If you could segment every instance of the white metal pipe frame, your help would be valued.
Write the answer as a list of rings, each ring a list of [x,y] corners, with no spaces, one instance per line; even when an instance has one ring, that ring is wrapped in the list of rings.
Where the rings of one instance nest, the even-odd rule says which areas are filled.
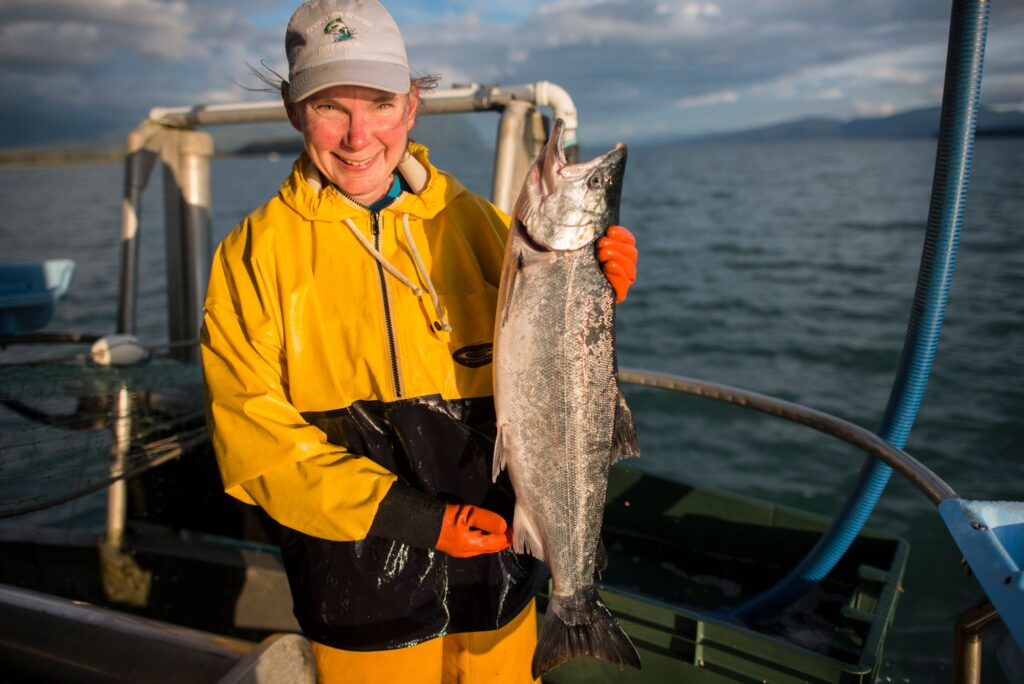
[[[153,108],[146,119],[127,137],[121,244],[121,284],[118,319],[118,333],[133,334],[136,326],[135,304],[138,290],[138,230],[141,219],[141,197],[155,159],[164,162],[169,328],[172,342],[196,338],[201,320],[205,280],[212,248],[210,219],[209,164],[213,141],[208,133],[192,130],[199,127],[288,121],[281,101],[265,102],[206,104],[185,107]],[[575,150],[578,116],[571,97],[562,87],[546,81],[510,86],[469,84],[424,94],[421,107],[424,114],[463,113],[485,111],[502,112],[498,135],[491,198],[504,212],[510,212],[518,189],[540,144],[534,112],[540,107],[551,107],[552,115],[565,121],[565,146]],[[198,351],[194,346],[179,345],[173,353],[183,361],[197,362]]]

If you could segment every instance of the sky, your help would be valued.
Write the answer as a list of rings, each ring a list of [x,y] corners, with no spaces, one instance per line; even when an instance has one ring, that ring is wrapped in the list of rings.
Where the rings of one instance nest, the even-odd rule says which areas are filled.
[[[414,70],[442,75],[441,87],[470,82],[511,85],[546,80],[559,84],[572,95],[580,114],[581,142],[642,141],[744,129],[810,116],[845,119],[888,114],[940,104],[950,4],[936,0],[517,0],[394,0],[385,3],[402,29]],[[0,0],[0,147],[47,144],[100,136],[119,141],[152,107],[267,99],[245,88],[258,86],[248,67],[263,63],[285,75],[284,28],[296,2],[272,0]],[[1024,1],[1001,0],[992,4],[982,103],[995,109],[1024,111]]]

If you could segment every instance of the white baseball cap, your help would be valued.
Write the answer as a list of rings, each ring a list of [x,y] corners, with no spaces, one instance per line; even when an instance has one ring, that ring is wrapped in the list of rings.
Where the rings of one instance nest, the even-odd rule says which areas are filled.
[[[358,85],[401,94],[410,90],[410,70],[403,38],[393,18],[377,0],[309,0],[296,9],[289,22],[286,35],[286,49],[289,65],[289,96],[292,102],[298,102],[318,91],[335,85]]]

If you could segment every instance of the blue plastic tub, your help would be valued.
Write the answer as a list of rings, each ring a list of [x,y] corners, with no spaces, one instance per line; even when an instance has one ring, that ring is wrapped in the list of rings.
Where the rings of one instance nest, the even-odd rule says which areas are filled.
[[[66,292],[70,284],[75,264],[72,259],[54,259],[38,262],[0,264],[0,335],[11,335],[39,329],[48,324],[54,314],[57,302]]]

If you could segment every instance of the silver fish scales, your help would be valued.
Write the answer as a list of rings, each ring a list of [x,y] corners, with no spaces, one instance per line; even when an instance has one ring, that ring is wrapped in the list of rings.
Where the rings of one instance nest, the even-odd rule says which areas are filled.
[[[614,294],[596,259],[594,242],[617,220],[627,150],[623,144],[587,163],[567,164],[563,148],[563,124],[560,119],[525,181],[515,209],[505,256],[496,322],[494,367],[497,422],[494,477],[507,467],[517,498],[514,520],[514,549],[543,559],[552,571],[552,593],[532,663],[534,678],[578,655],[588,655],[625,665],[640,666],[637,651],[598,596],[594,581],[609,468],[617,459],[639,453],[632,415],[620,392],[616,378]]]

